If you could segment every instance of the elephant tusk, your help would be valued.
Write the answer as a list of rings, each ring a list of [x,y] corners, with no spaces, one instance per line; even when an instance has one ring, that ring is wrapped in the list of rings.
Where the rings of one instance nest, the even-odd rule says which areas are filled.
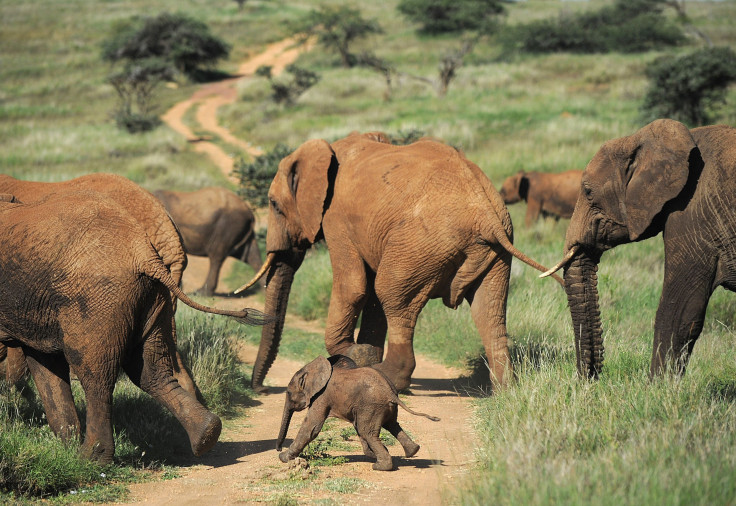
[[[543,278],[549,276],[553,274],[566,265],[575,255],[579,249],[579,245],[574,245],[568,252],[560,262],[551,268],[547,271],[539,275],[539,278]]]
[[[267,273],[273,263],[274,259],[276,255],[273,251],[267,255],[266,260],[259,271],[255,275],[253,279],[239,288],[234,291],[233,294],[238,294],[243,291],[249,288],[259,281],[260,278]]]

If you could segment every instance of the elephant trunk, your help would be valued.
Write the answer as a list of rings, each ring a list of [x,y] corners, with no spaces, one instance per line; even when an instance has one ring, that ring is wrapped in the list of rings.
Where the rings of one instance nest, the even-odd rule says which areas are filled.
[[[577,367],[579,375],[589,378],[597,378],[602,369],[604,350],[597,286],[597,273],[599,254],[593,258],[587,251],[578,253],[566,267],[564,273],[565,289],[567,294],[574,332],[577,361]]]
[[[291,287],[295,273],[304,257],[304,251],[276,254],[273,265],[268,274],[268,279],[266,291],[265,312],[274,317],[274,320],[263,326],[261,339],[256,359],[254,363],[251,386],[257,392],[262,393],[268,390],[263,384],[266,375],[276,357],[282,334]]]
[[[276,448],[278,451],[282,451],[283,443],[286,437],[292,416],[294,412],[290,405],[289,399],[287,394],[283,412],[281,425],[277,441]]]

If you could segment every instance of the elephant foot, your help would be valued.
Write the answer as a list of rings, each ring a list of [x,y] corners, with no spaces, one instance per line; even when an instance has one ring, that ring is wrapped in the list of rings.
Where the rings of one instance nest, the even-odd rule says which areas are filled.
[[[204,425],[204,427],[198,436],[190,439],[192,451],[195,456],[200,456],[210,450],[214,446],[218,439],[222,428],[222,424],[220,418],[210,412],[208,418]]]
[[[388,458],[390,459],[382,461],[377,461],[377,462],[373,464],[372,468],[373,470],[382,471],[393,471],[394,469],[392,459]]]
[[[269,394],[270,391],[268,387],[262,384],[252,384],[251,387],[254,391],[255,392],[259,394]]]
[[[207,289],[203,287],[194,292],[195,295],[201,296],[205,296],[210,297],[214,296],[214,290],[208,289]]]
[[[88,445],[86,439],[80,449],[82,457],[100,464],[103,465],[111,464],[113,460],[114,450],[114,446],[109,446],[105,445],[99,440],[89,444]]]
[[[383,356],[383,349],[369,344],[354,344],[343,354],[352,359],[358,367],[365,367],[380,363]]]
[[[288,450],[279,453],[279,458],[281,462],[286,463],[287,463],[294,458],[289,455],[289,454]]]
[[[413,457],[419,451],[420,447],[421,446],[417,444],[412,441],[412,442],[408,443],[404,446],[405,456],[408,458]]]

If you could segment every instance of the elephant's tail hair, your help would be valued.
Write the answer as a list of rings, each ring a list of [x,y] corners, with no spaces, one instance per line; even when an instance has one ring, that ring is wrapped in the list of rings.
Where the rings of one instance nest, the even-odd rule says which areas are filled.
[[[435,416],[429,415],[428,414],[414,411],[407,406],[403,401],[397,397],[397,403],[404,409],[411,414],[415,415],[416,416],[422,416],[427,418],[432,421],[440,421],[440,418]]]
[[[194,309],[207,313],[223,315],[232,317],[241,324],[254,325],[265,325],[276,321],[275,317],[267,315],[261,311],[251,308],[245,308],[240,311],[215,308],[198,303],[185,294],[174,280],[170,272],[166,267],[160,257],[151,245],[148,258],[143,261],[141,269],[142,273],[149,277],[158,281],[165,285],[175,297]]]

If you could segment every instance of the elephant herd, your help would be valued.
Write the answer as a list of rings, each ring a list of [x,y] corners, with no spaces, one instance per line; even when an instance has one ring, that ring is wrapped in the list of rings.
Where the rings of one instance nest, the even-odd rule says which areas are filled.
[[[221,421],[198,401],[194,383],[176,349],[174,311],[179,300],[200,310],[235,317],[241,322],[264,326],[251,382],[256,391],[265,392],[264,379],[277,354],[294,276],[314,242],[325,241],[334,275],[325,332],[326,351],[351,367],[319,361],[309,367],[327,378],[306,395],[304,374],[297,373],[288,390],[279,448],[293,411],[310,406],[309,419],[282,460],[293,458],[318,431],[327,415],[344,417],[355,424],[366,454],[377,457],[376,469],[390,468],[381,444],[373,436],[380,424],[397,434],[408,456],[419,449],[397,424],[395,391],[408,387],[415,367],[413,340],[418,314],[430,299],[439,298],[452,309],[467,301],[487,355],[494,390],[508,385],[513,377],[506,327],[506,308],[512,256],[557,279],[566,291],[572,318],[579,375],[594,378],[601,373],[604,354],[596,272],[603,252],[620,244],[646,239],[662,232],[665,245],[664,285],[656,318],[650,375],[669,369],[682,375],[702,327],[709,296],[719,286],[736,291],[736,129],[721,125],[690,129],[674,120],[658,120],[630,135],[604,143],[584,170],[553,174],[522,172],[505,181],[499,194],[479,167],[457,149],[428,138],[406,146],[392,146],[380,132],[354,133],[338,141],[309,140],[281,161],[269,191],[266,261],[262,263],[255,235],[253,212],[234,193],[214,188],[191,193],[159,191],[154,196],[122,177],[95,173],[62,183],[33,183],[0,175],[0,360],[5,355],[7,379],[17,381],[26,364],[35,381],[51,427],[63,439],[78,434],[80,426],[69,386],[70,372],[78,377],[87,397],[87,425],[82,450],[84,455],[109,463],[114,453],[110,415],[113,387],[120,369],[173,413],[187,431],[195,456],[213,447],[220,433]],[[213,294],[223,260],[230,255],[249,263],[258,274],[238,292],[258,282],[265,288],[265,310],[226,311],[197,304],[179,289],[187,260],[185,252],[210,258],[210,269],[200,293]],[[526,200],[528,226],[542,213],[570,219],[562,260],[549,271],[513,246],[512,224],[505,205]],[[393,408],[360,417],[340,405],[358,402],[345,391],[364,366],[376,373],[371,385],[387,382],[380,399]],[[553,274],[564,267],[564,281]]]

